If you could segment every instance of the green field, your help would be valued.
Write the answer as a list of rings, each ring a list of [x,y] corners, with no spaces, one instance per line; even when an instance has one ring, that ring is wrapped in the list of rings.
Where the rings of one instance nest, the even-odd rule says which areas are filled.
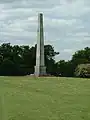
[[[0,120],[90,120],[90,79],[67,78],[42,78],[24,77],[0,77]]]

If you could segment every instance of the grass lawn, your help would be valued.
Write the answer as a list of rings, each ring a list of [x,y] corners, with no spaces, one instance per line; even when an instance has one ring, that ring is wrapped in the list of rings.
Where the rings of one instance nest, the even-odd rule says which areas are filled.
[[[0,77],[0,120],[90,120],[90,79],[67,78],[41,78],[23,77]]]

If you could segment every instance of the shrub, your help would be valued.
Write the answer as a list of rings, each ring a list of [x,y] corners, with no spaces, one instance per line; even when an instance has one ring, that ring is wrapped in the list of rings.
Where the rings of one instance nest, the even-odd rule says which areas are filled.
[[[75,73],[74,73],[76,77],[90,77],[90,64],[81,64],[77,66],[75,70]]]

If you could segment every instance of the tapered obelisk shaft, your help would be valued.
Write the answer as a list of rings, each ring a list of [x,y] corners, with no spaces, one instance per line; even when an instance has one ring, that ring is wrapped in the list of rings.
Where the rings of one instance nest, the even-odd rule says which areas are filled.
[[[46,75],[46,70],[44,58],[44,37],[43,24],[43,15],[44,14],[40,13],[38,15],[38,24],[37,37],[37,46],[36,57],[36,61],[35,72],[35,76],[41,76]]]

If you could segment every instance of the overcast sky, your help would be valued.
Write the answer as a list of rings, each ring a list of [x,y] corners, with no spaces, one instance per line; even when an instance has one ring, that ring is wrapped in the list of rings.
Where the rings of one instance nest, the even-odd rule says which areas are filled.
[[[80,49],[82,49],[88,46],[89,48],[90,46],[90,0],[0,0],[0,43],[10,42],[12,44],[17,44],[21,45],[23,44],[27,45],[31,45],[31,46],[35,44],[37,39],[36,37],[37,33],[36,34],[37,28],[37,16],[39,12],[42,12],[44,15],[44,22],[45,40],[45,44],[51,44],[54,46],[55,50],[60,52],[60,55],[55,59],[63,59],[67,60],[71,59],[72,54],[76,51]]]

